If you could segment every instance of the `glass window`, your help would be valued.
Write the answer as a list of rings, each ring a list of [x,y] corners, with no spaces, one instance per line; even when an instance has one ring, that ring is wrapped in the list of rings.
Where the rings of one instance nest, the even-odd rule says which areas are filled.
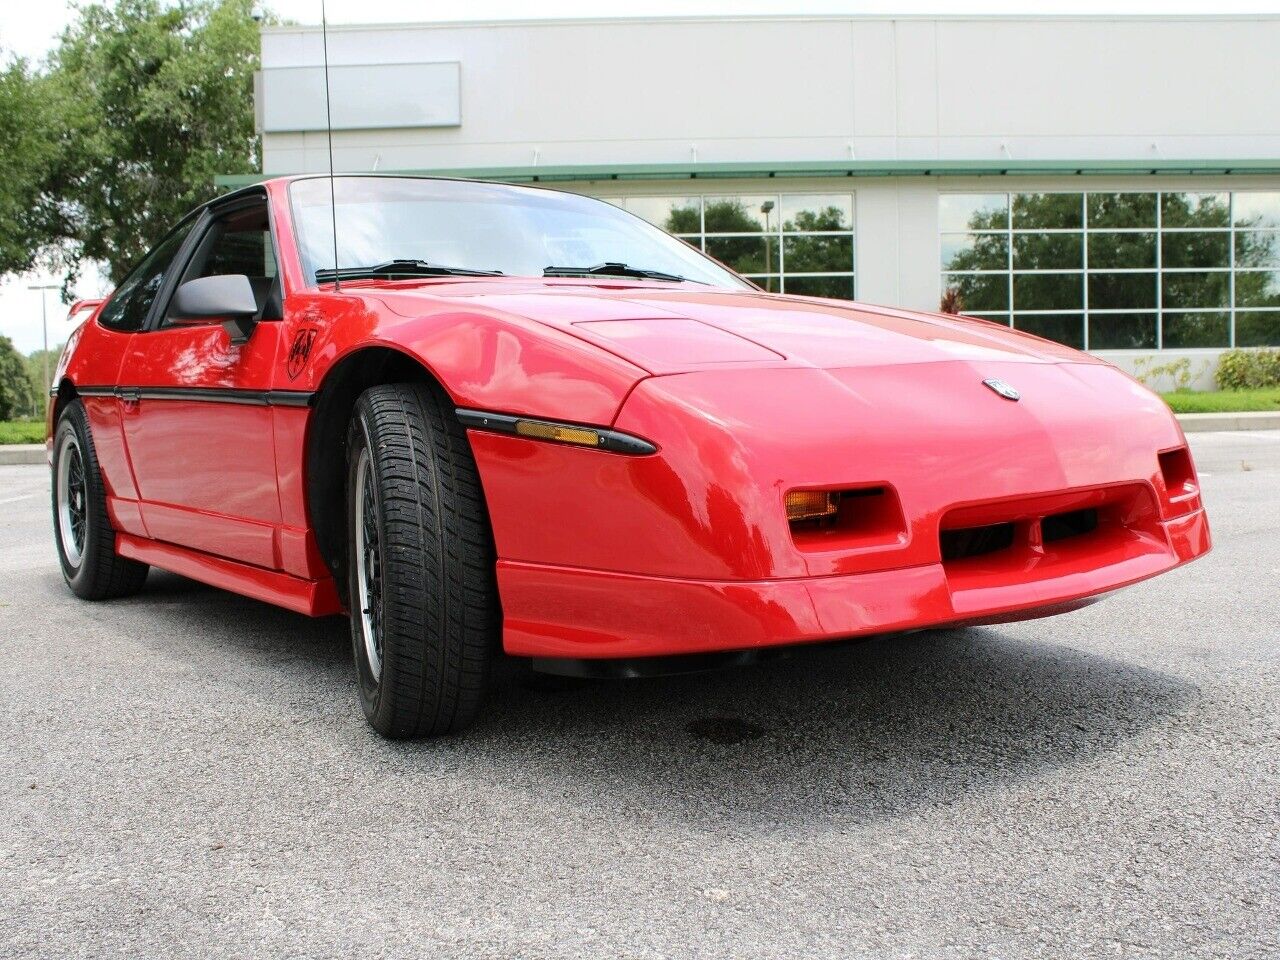
[[[700,234],[702,230],[700,197],[642,197],[640,198],[629,198],[624,202],[625,209],[670,233],[677,234]]]
[[[944,232],[955,232],[985,230],[1006,230],[1009,225],[1008,194],[942,194],[940,198],[939,219],[940,229]]]
[[[943,234],[941,240],[942,265],[944,270],[960,271],[977,270],[1008,270],[1009,240],[1008,233],[987,233]]]
[[[1280,228],[1280,192],[1238,192],[1233,195],[1234,203],[1234,225],[1239,228]]]
[[[1012,307],[1015,325],[1069,344],[1087,343],[1091,349],[1247,346],[1273,342],[1280,311],[1280,192],[1137,192],[945,194],[939,196],[942,295],[957,300],[962,313],[1001,317]],[[1072,322],[1077,311],[1088,311],[1079,328]]]
[[[397,259],[417,259],[470,270],[498,271],[511,276],[542,276],[547,266],[588,267],[608,261],[679,275],[717,287],[740,288],[738,278],[640,218],[594,198],[505,184],[403,177],[346,175],[335,178],[302,178],[288,185],[305,276],[313,280],[318,269],[331,267],[334,255],[332,186],[335,192],[339,256],[343,267],[363,267]]]
[[[1225,347],[1229,345],[1229,314],[1224,312],[1204,312],[1188,313],[1166,312],[1163,318],[1163,343],[1166,348],[1196,348]]]
[[[203,277],[240,274],[249,279],[261,311],[267,304],[274,287],[277,270],[275,253],[271,239],[267,207],[264,203],[229,214],[215,221],[200,240],[181,278],[181,283]],[[175,316],[170,305],[169,318]]]
[[[1227,227],[1230,222],[1230,195],[1225,193],[1166,193],[1161,195],[1162,226],[1166,228],[1207,227]]]
[[[853,231],[853,204],[851,195],[782,195],[781,200],[781,221],[783,232],[834,231],[849,232]]]
[[[1161,238],[1162,250],[1162,263],[1164,268],[1226,268],[1230,266],[1230,233],[1223,232],[1177,231],[1164,233]]]
[[[1013,310],[1020,311],[1044,310],[1048,311],[1069,308],[1080,309],[1083,305],[1083,286],[1081,274],[1014,274],[1013,281]]]
[[[799,277],[787,275],[785,279],[785,292],[789,294],[840,299],[854,299],[853,276],[809,276]]]
[[[1157,305],[1157,273],[1089,273],[1089,306],[1091,310],[1137,309],[1154,309]]]
[[[1209,308],[1229,306],[1230,273],[1224,272],[1172,272],[1164,274],[1162,281],[1162,305],[1167,308]]]
[[[1241,271],[1236,274],[1235,285],[1235,302],[1237,307],[1280,307],[1280,271]]]
[[[787,274],[800,273],[822,273],[851,272],[854,267],[854,255],[853,240],[852,236],[824,235],[789,235],[783,238],[784,260]]]
[[[1063,233],[1015,233],[1013,237],[1013,269],[1018,270],[1044,270],[1079,269],[1083,267],[1083,239],[1081,234]]]
[[[852,194],[814,194],[740,195],[634,197],[616,201],[628,210],[661,227],[772,292],[797,292],[807,295],[853,298],[855,264],[854,199]]]
[[[1013,195],[1012,210],[1012,229],[1078,229],[1082,227],[1082,198],[1081,194],[1056,193],[1027,193]]]
[[[1013,326],[1017,329],[1079,349],[1084,347],[1084,323],[1082,314],[1042,315],[1026,316],[1015,314]]]
[[[1153,193],[1092,193],[1087,196],[1088,222],[1090,229],[1101,228],[1154,228],[1156,224],[1156,205],[1157,195]]]
[[[736,272],[744,274],[757,274],[776,273],[779,269],[779,238],[764,236],[741,236],[737,237],[706,237],[706,253]]]
[[[1089,232],[1088,237],[1088,260],[1090,269],[1105,268],[1115,269],[1144,268],[1154,268],[1156,264],[1156,233],[1099,233]]]
[[[1088,319],[1089,344],[1091,349],[1128,349],[1155,348],[1157,344],[1157,326],[1155,314],[1091,314]]]
[[[1246,268],[1280,268],[1280,231],[1240,231],[1235,233],[1235,265],[1237,269]]]
[[[125,331],[136,331],[142,327],[163,284],[172,263],[194,225],[197,218],[191,217],[164,238],[120,284],[108,303],[99,314],[97,322],[108,328]]]
[[[1280,346],[1280,311],[1268,312],[1238,312],[1235,317],[1236,345],[1244,347],[1271,346]]]
[[[946,276],[947,289],[956,291],[959,299],[959,311],[965,313],[981,313],[997,311],[1007,311],[1009,307],[1009,281],[1007,273],[997,274],[954,274]]]
[[[704,203],[705,230],[706,234],[723,233],[748,233],[779,232],[778,196],[762,196],[736,197],[706,197]]]

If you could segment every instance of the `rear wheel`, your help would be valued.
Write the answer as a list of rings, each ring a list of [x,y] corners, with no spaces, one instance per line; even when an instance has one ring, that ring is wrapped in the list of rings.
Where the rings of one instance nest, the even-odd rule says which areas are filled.
[[[499,619],[491,533],[476,469],[465,433],[446,398],[425,383],[375,386],[360,396],[349,428],[347,449],[348,591],[354,656],[363,711],[373,727],[388,737],[428,736],[456,732],[470,723],[481,704],[498,638]]]
[[[109,599],[135,593],[143,586],[148,570],[147,565],[116,555],[115,534],[108,517],[105,490],[82,402],[77,399],[68,404],[60,416],[54,438],[52,469],[52,499],[55,540],[64,579],[76,595],[89,600]]]

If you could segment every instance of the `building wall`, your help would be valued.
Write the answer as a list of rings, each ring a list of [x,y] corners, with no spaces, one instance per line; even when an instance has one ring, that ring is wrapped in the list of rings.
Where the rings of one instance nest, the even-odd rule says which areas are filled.
[[[1106,18],[955,18],[799,17],[491,23],[332,28],[328,40],[335,101],[334,161],[337,171],[422,171],[520,167],[535,172],[549,168],[669,164],[683,171],[673,178],[567,179],[549,185],[611,199],[671,196],[853,195],[856,295],[862,300],[936,311],[942,290],[939,197],[953,192],[1268,191],[1280,194],[1280,176],[1208,172],[1280,157],[1280,85],[1275,82],[1275,51],[1280,49],[1280,17]],[[329,145],[312,98],[323,53],[317,27],[273,27],[263,31],[258,113],[264,124],[264,170],[267,174],[327,171]],[[937,161],[942,164],[1066,161],[1102,169],[1107,163],[1182,160],[1205,172],[1178,175],[794,176],[747,179],[699,174],[719,163],[831,163]],[[1188,355],[1200,384],[1208,386],[1221,346],[1163,351],[1160,362]],[[1151,350],[1108,351],[1108,357],[1133,369]],[[417,117],[413,127],[394,126],[404,115]]]
[[[461,124],[452,126],[337,131],[334,160],[340,170],[403,169],[649,162],[914,158],[1263,158],[1280,156],[1280,84],[1275,83],[1275,51],[1280,48],[1280,17],[1210,18],[880,18],[827,17],[591,21],[336,27],[330,31],[330,64],[356,68],[369,103],[398,95],[402,76],[392,65],[458,62],[461,70]],[[316,28],[276,27],[262,32],[263,74],[322,63],[321,36]],[[264,139],[266,173],[325,170],[328,152],[322,133],[277,131]]]

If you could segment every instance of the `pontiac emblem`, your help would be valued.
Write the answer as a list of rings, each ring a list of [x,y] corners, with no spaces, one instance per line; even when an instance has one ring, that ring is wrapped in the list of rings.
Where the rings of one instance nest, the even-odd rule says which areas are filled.
[[[982,380],[983,384],[1000,396],[1011,401],[1018,401],[1020,398],[1020,393],[1013,387],[1004,381],[997,378],[990,378]]]

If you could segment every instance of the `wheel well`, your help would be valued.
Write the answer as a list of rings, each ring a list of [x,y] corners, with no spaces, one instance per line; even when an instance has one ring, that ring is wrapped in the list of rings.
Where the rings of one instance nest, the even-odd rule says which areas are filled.
[[[53,401],[52,424],[55,430],[62,412],[68,404],[78,397],[78,393],[73,383],[68,379],[64,378],[59,384]]]
[[[315,399],[306,441],[305,468],[305,485],[308,516],[320,553],[333,576],[340,595],[346,600],[346,515],[345,492],[347,464],[346,445],[348,427],[357,399],[368,388],[382,384],[408,382],[428,382],[444,392],[436,378],[413,358],[389,348],[368,348],[346,357],[328,374]]]

